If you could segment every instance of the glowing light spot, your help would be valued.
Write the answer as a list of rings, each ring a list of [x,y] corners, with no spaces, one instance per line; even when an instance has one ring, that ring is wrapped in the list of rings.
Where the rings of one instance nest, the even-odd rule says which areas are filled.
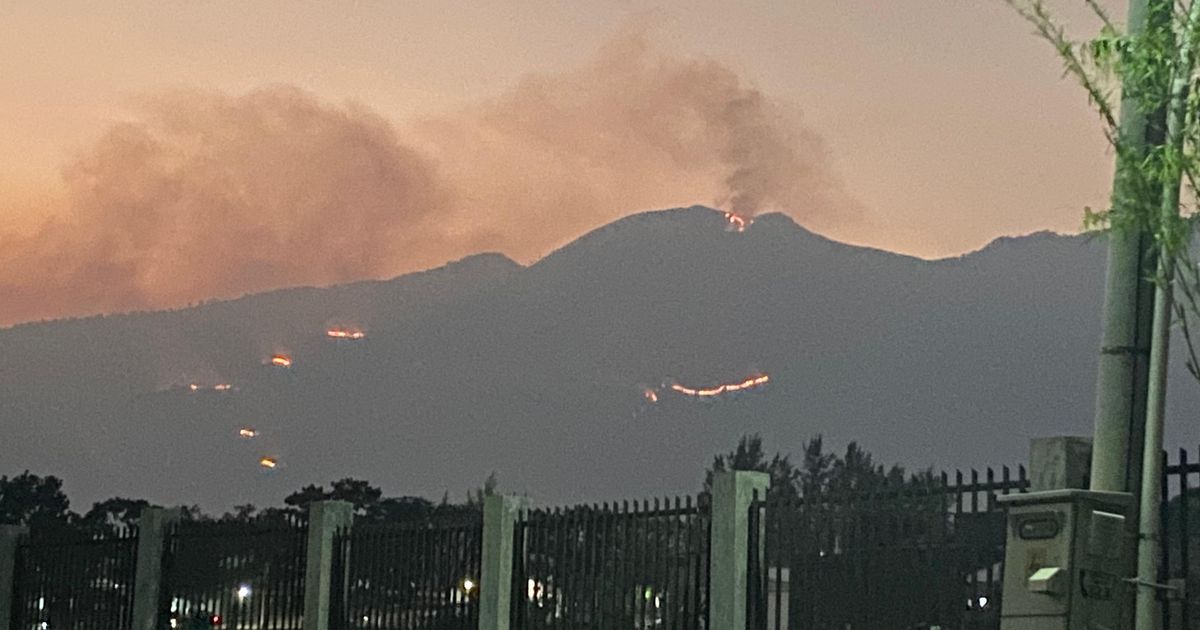
[[[270,359],[270,364],[277,367],[288,368],[292,366],[293,361],[291,357],[285,354],[275,354]]]
[[[461,585],[461,589],[464,593],[468,594],[472,593],[475,589],[477,585],[472,579],[468,578],[463,578]]]
[[[646,400],[651,403],[656,403],[659,401],[659,397],[657,391],[651,388],[647,388],[643,390],[643,395]]]
[[[732,230],[739,233],[744,232],[747,227],[753,222],[753,219],[744,217],[732,212],[727,211],[723,213]]]
[[[190,390],[194,392],[199,390],[199,385],[195,383],[192,383],[188,386]]]
[[[260,466],[267,469],[276,469],[279,465],[277,459],[270,457],[262,457],[259,461]]]
[[[251,594],[251,587],[247,584],[243,584],[238,587],[236,593],[239,600],[243,601],[248,598]]]
[[[239,430],[239,436],[247,439],[256,437],[259,434],[257,430],[248,427],[244,427]]]

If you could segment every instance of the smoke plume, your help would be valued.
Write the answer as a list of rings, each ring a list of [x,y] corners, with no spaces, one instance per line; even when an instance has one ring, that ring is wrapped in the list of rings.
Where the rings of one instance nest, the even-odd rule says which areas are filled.
[[[767,209],[784,211],[817,228],[851,217],[858,209],[831,173],[824,144],[786,107],[769,99],[715,60],[679,58],[656,53],[642,33],[625,33],[613,39],[585,66],[561,75],[529,75],[500,97],[447,114],[396,124],[361,105],[328,103],[298,88],[272,85],[240,96],[208,91],[173,91],[142,100],[131,120],[113,126],[63,170],[65,207],[29,234],[0,236],[0,325],[44,317],[169,306],[278,287],[384,277],[423,268],[476,251],[496,249],[530,262],[587,230],[636,210],[700,203],[715,204],[747,217]]]

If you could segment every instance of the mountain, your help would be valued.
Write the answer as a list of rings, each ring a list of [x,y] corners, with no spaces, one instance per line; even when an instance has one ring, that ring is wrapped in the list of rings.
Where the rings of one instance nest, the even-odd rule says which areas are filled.
[[[1044,233],[998,240],[979,251],[952,259],[929,261],[835,242],[807,231],[783,215],[765,215],[738,234],[712,209],[694,207],[633,215],[592,232],[526,268],[491,253],[388,281],[283,290],[185,309],[23,325],[0,331],[0,471],[32,470],[63,476],[78,503],[118,494],[222,509],[238,503],[276,504],[292,489],[349,475],[371,479],[391,494],[459,494],[496,470],[503,488],[554,503],[694,492],[713,454],[727,449],[745,432],[761,432],[771,448],[798,451],[804,439],[819,432],[835,445],[856,439],[884,461],[942,468],[1022,463],[1030,436],[1090,433],[1105,255],[1104,241]],[[1178,364],[1173,377],[1169,439],[1196,441],[1183,409],[1194,409],[1199,389]],[[767,374],[770,383],[749,391],[701,400],[672,391],[669,385],[706,386]],[[330,340],[323,332],[330,326],[362,326],[362,340]],[[295,363],[288,369],[265,365],[272,353],[287,353]],[[279,458],[277,470],[262,470],[257,462],[262,455]],[[251,440],[237,437],[241,426],[261,432]],[[646,388],[657,389],[658,403],[645,399]]]

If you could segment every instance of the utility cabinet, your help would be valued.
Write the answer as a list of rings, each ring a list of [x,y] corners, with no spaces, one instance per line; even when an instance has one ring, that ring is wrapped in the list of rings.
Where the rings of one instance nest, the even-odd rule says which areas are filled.
[[[1133,547],[1134,533],[1129,530],[1132,497],[1129,493],[1101,492],[1077,489],[1062,489],[999,497],[1000,501],[1008,506],[1007,539],[1000,630],[1124,630],[1133,590],[1126,580],[1132,564],[1128,555]]]

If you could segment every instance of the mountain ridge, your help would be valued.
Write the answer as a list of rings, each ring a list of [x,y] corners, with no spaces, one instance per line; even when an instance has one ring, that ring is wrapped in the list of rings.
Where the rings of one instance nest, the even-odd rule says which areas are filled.
[[[92,501],[116,494],[223,509],[238,503],[274,504],[294,488],[348,475],[370,478],[391,493],[433,496],[474,487],[494,469],[504,489],[555,502],[694,492],[713,453],[728,449],[742,433],[761,432],[773,449],[797,451],[805,438],[820,433],[834,446],[856,439],[883,460],[915,467],[1014,464],[1024,460],[1029,436],[1090,431],[1104,259],[1103,242],[1080,236],[1045,235],[996,241],[969,256],[931,261],[839,243],[806,230],[783,215],[764,215],[738,234],[717,211],[695,206],[633,215],[590,233],[526,267],[497,254],[474,257],[436,270],[338,287],[281,290],[187,309],[58,322],[0,330],[0,463],[12,471],[30,468],[64,476],[73,494]],[[710,386],[762,373],[772,378],[763,388],[702,403],[670,390],[668,385]],[[1198,398],[1177,366],[1173,366],[1173,419]],[[366,339],[334,342],[323,334],[329,325],[361,326]],[[286,352],[296,361],[290,370],[263,365],[274,352]],[[228,381],[237,391],[188,393],[190,382],[204,388]],[[280,458],[280,470],[261,472],[255,462],[263,454]],[[261,430],[260,438],[239,441],[235,432],[245,424]],[[659,388],[657,405],[645,399],[646,388]],[[1191,429],[1175,422],[1173,439]]]

